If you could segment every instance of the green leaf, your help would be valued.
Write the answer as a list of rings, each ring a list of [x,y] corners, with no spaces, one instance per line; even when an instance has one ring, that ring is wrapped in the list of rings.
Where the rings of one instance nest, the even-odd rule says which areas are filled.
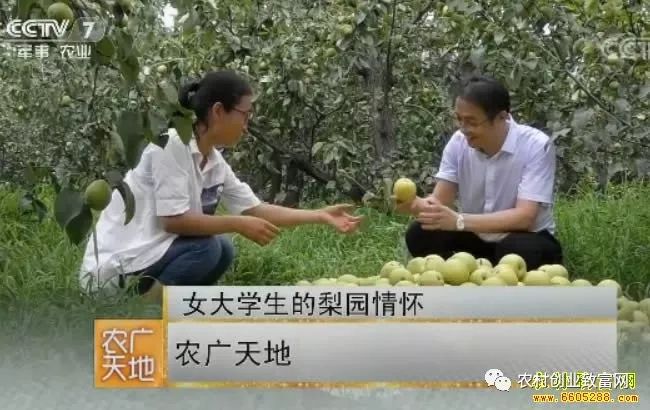
[[[93,218],[92,213],[89,207],[84,206],[81,210],[65,227],[66,234],[73,244],[78,245],[85,239],[92,228]]]
[[[473,50],[472,51],[470,57],[471,62],[477,67],[481,67],[482,68],[486,49],[484,47],[480,47]]]
[[[167,142],[167,138],[160,138],[161,134],[167,129],[167,123],[164,118],[161,114],[154,110],[149,110],[147,113],[147,124],[151,134],[153,137],[151,141],[162,148],[164,148]]]
[[[512,88],[516,90],[519,86],[522,78],[521,71],[517,69],[517,66],[514,66],[510,74],[507,78],[508,85]]]
[[[196,26],[200,24],[200,18],[198,14],[192,9],[188,14],[186,19],[183,21],[182,25],[183,31],[187,33],[191,33],[195,30]]]
[[[118,156],[121,161],[125,161],[126,159],[124,144],[122,138],[118,133],[113,130],[109,131],[110,141],[110,149]]]
[[[531,70],[535,70],[537,67],[537,60],[532,59],[530,60],[525,60],[522,62],[527,68]]]
[[[39,181],[39,177],[33,166],[29,164],[25,167],[24,172],[24,181],[25,181],[27,185],[32,186],[38,183]]]
[[[54,206],[54,213],[55,219],[61,228],[65,228],[71,220],[72,220],[80,214],[85,206],[83,197],[81,193],[68,189],[70,188],[64,187],[59,193],[56,198]]]
[[[123,60],[120,61],[120,70],[124,78],[128,83],[133,84],[137,81],[139,70],[140,72],[139,63],[137,57],[132,55]]]
[[[122,31],[117,31],[116,38],[117,47],[118,53],[120,60],[125,60],[133,54],[133,37],[129,33]]]
[[[581,130],[586,127],[587,124],[591,123],[596,111],[590,108],[586,109],[579,110],[574,113],[572,122],[571,123],[571,127],[577,130]]]
[[[632,108],[631,104],[625,99],[621,98],[619,98],[614,102],[614,106],[615,106],[618,112],[625,113],[629,113]]]
[[[319,141],[314,144],[312,148],[312,155],[316,155],[320,150],[323,147],[324,143],[323,141]]]
[[[117,170],[111,170],[104,173],[104,177],[111,187],[112,188],[116,188],[122,183],[123,177],[121,173]]]
[[[125,220],[124,224],[127,225],[132,219],[135,213],[136,202],[133,194],[128,184],[124,181],[120,181],[116,188],[122,197],[123,201],[125,205]]]
[[[100,65],[109,65],[111,62],[111,58],[103,55],[95,48],[93,47],[91,50],[91,61]]]
[[[178,94],[176,88],[171,85],[168,81],[163,81],[158,84],[158,87],[162,97],[166,99],[171,105],[176,105],[178,102]]]
[[[49,211],[47,211],[47,206],[31,192],[28,192],[21,198],[20,203],[20,207],[23,212],[28,213],[35,212],[38,218],[41,223]]]
[[[643,86],[642,86],[639,92],[639,98],[642,99],[646,98],[646,96],[650,95],[650,85],[645,85]]]
[[[134,196],[128,184],[124,181],[121,173],[117,170],[110,170],[104,174],[104,177],[109,183],[112,189],[117,189],[121,196],[125,205],[125,225],[131,221],[134,215],[136,205]]]
[[[33,210],[32,204],[33,200],[31,194],[27,193],[22,196],[20,202],[19,208],[20,208],[22,212],[28,212]]]
[[[112,41],[107,37],[103,37],[100,41],[96,43],[94,48],[96,49],[98,53],[105,57],[109,58],[113,56],[116,50],[114,45]]]
[[[192,136],[193,131],[192,122],[191,118],[178,116],[173,116],[172,119],[173,124],[181,139],[185,144],[188,144]]]
[[[46,204],[39,199],[38,198],[34,198],[32,202],[32,204],[33,208],[37,215],[40,221],[42,222],[47,215],[48,214],[48,210]]]
[[[566,136],[567,135],[568,135],[571,130],[571,128],[563,128],[559,130],[552,133],[552,139],[554,142],[557,138]]]
[[[494,41],[496,45],[498,45],[502,43],[505,37],[505,35],[503,32],[499,31],[494,34]]]
[[[121,137],[124,148],[126,162],[129,167],[133,168],[136,166],[145,147],[147,142],[144,136],[143,122],[142,117],[139,112],[126,110],[121,113],[117,123],[117,131]]]
[[[34,5],[38,4],[36,0],[18,0],[17,5],[17,18],[24,20],[29,18],[30,11],[33,6]]]

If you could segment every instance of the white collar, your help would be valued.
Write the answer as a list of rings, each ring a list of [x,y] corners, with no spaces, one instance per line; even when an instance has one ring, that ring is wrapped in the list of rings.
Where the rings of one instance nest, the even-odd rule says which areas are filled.
[[[189,144],[191,152],[196,164],[199,166],[201,162],[204,157],[200,151],[197,143],[196,136],[193,134]],[[218,154],[216,149],[212,148],[209,153],[205,167],[200,171],[205,172],[214,167],[218,160]]]

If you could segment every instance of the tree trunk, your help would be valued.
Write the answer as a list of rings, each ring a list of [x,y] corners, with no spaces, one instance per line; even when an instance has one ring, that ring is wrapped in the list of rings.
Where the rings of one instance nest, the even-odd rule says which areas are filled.
[[[298,207],[300,202],[302,191],[304,184],[304,176],[294,161],[290,161],[287,168],[286,179],[286,195],[282,204],[284,206],[293,208]]]
[[[271,203],[275,203],[275,199],[277,195],[281,190],[282,186],[282,164],[281,160],[280,155],[275,149],[271,157],[274,169],[271,172],[271,186],[267,201]]]
[[[376,59],[370,72],[368,84],[370,89],[371,115],[374,119],[373,129],[374,141],[377,162],[384,158],[396,149],[396,145],[393,122],[393,116],[392,109],[390,105],[390,76],[385,75],[384,65]]]

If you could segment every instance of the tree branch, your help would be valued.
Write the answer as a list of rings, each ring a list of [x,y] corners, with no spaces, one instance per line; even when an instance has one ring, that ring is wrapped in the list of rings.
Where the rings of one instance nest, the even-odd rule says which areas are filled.
[[[623,6],[625,11],[627,15],[629,24],[632,31],[638,39],[641,35],[639,29],[633,20],[633,16],[629,8],[630,4],[628,2],[624,2]]]
[[[92,111],[96,94],[97,86],[98,74],[100,67],[98,64],[94,72],[93,86],[92,90],[91,97],[87,104],[88,113],[88,117],[86,121],[89,122],[91,118],[91,111]]]
[[[320,125],[325,119],[339,110],[344,106],[345,102],[343,100],[339,105],[326,113],[323,113],[307,104],[307,106],[315,111],[319,114],[315,122],[312,126],[310,132],[310,137],[309,156],[308,154],[309,161],[311,164],[312,156],[312,150],[315,138],[315,134],[317,129]]]
[[[430,0],[428,4],[419,12],[413,20],[411,24],[413,25],[417,25],[420,21],[430,10],[434,5],[436,1],[437,0]]]
[[[384,85],[384,100],[386,106],[389,99],[390,84],[392,79],[391,66],[391,60],[392,42],[395,23],[396,9],[397,0],[393,0],[391,27],[390,28],[388,45],[387,46],[386,69]]]
[[[628,122],[620,118],[609,110],[609,107],[598,98],[569,70],[563,64],[562,71],[567,75],[607,114],[627,127],[632,126]],[[541,44],[540,50],[558,61],[562,61],[562,60],[559,54],[555,54],[548,49],[544,40],[536,36],[536,38]],[[522,42],[524,40],[519,32],[515,31],[516,34]],[[554,48],[558,51],[556,42],[551,39]],[[533,7],[535,7],[538,12],[540,12],[539,8],[533,3]]]
[[[315,167],[307,160],[296,155],[285,148],[271,141],[257,132],[258,130],[253,127],[249,127],[249,134],[254,138],[268,146],[276,152],[282,154],[288,162],[292,163],[295,167],[319,182],[325,184],[332,181],[337,181],[336,175],[331,175]],[[364,191],[360,193],[361,197],[368,189],[363,186],[348,175],[344,175],[344,178],[346,178],[355,185],[349,193],[347,194],[355,200],[360,200],[359,192]]]
[[[321,182],[326,183],[334,179],[334,178],[325,172],[315,168],[304,159],[299,157],[285,148],[275,143],[264,137],[254,129],[249,129],[249,134],[254,138],[260,141],[282,155],[287,159],[294,162],[298,168],[315,179]]]

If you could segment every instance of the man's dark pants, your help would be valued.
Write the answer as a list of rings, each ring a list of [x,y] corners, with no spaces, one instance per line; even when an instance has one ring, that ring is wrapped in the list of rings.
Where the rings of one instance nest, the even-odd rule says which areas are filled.
[[[423,230],[419,222],[414,222],[409,226],[405,237],[408,250],[413,257],[422,257],[432,254],[437,254],[446,259],[457,252],[468,252],[478,258],[486,258],[495,266],[504,255],[513,253],[521,256],[526,262],[527,270],[533,270],[545,264],[563,264],[562,246],[552,234],[545,230],[538,232],[513,232],[499,242],[487,242],[472,232],[460,231],[435,231]]]

